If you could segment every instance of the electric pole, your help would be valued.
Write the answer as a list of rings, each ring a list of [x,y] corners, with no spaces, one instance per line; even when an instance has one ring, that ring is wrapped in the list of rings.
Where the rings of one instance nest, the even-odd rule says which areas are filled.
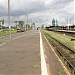
[[[11,31],[10,20],[10,0],[8,0],[8,20],[9,32],[10,40],[11,38]]]
[[[67,19],[68,31],[69,29],[69,16]]]
[[[28,30],[28,13],[27,15],[27,32]]]

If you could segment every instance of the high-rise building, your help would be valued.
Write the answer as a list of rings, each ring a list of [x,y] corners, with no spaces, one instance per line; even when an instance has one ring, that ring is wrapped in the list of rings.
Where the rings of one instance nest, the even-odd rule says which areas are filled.
[[[54,26],[58,26],[58,20],[56,18],[56,25]]]
[[[52,21],[52,26],[58,26],[58,20],[56,19],[55,21],[54,17]]]
[[[53,18],[52,22],[52,26],[55,26],[55,19]]]

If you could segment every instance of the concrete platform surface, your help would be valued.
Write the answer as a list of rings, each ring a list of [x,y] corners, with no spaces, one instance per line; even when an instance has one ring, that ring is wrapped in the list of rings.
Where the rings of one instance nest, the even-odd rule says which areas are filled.
[[[40,61],[41,63],[40,54],[40,35],[39,31],[31,31],[27,32],[25,34],[23,33],[24,34],[20,36],[20,33],[18,37],[13,40],[12,40],[6,44],[2,46],[0,46],[0,75],[41,75],[41,66],[39,65],[41,65]]]

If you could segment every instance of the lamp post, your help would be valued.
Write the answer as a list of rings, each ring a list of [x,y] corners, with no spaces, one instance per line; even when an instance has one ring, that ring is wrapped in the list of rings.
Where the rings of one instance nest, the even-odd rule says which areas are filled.
[[[28,30],[28,13],[27,15],[27,32]]]
[[[9,32],[10,36],[9,34],[10,38],[11,40],[11,33],[10,29],[11,31],[10,20],[10,0],[8,0],[8,20]]]
[[[67,27],[69,31],[69,18],[67,18],[67,23],[68,27]]]

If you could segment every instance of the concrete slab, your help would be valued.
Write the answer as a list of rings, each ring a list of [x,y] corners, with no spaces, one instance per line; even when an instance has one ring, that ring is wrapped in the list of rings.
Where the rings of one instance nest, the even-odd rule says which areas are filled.
[[[39,65],[41,65],[40,61],[41,63],[40,54],[40,35],[39,31],[31,31],[29,32],[28,32],[24,34],[23,33],[23,37],[21,34],[21,37],[15,39],[4,45],[0,47],[0,74],[3,75],[41,75],[41,66]]]

